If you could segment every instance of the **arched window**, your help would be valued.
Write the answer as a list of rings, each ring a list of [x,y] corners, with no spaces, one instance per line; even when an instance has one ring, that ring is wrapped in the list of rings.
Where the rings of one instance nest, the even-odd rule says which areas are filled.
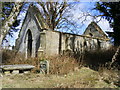
[[[32,34],[30,30],[28,30],[27,33],[27,56],[31,56],[32,54]]]

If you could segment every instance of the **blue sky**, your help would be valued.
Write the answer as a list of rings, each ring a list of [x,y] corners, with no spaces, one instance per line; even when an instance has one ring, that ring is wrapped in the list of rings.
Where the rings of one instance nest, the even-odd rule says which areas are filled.
[[[95,15],[99,14],[99,12],[94,10],[92,10],[95,6],[95,1],[93,2],[87,2],[86,0],[86,2],[82,0],[81,2],[77,2],[76,5],[76,6],[75,8],[71,9],[71,14],[73,15],[72,17],[77,24],[78,26],[78,28],[76,28],[76,34],[82,34],[90,23],[93,21],[99,21],[97,24],[99,25],[104,32],[107,31],[112,31],[112,28],[110,28],[109,23],[108,21],[102,18],[100,22],[99,19],[101,18],[99,17],[96,19],[94,19],[91,15],[92,15],[96,14]],[[12,38],[7,35],[6,38],[7,38],[9,42],[5,43],[4,41],[4,45],[9,45],[9,43],[12,47],[13,46],[15,45],[15,41],[18,37],[19,32],[20,30],[18,32],[14,32],[13,34],[13,38]],[[23,8],[23,9],[20,13],[20,14],[17,18],[17,19],[21,19],[21,24],[17,27],[15,28],[20,29],[21,29],[22,23],[26,14],[26,12],[28,5],[26,4]],[[90,15],[90,16],[85,17],[87,16],[85,15]],[[73,5],[75,3],[74,1]],[[23,10],[25,9],[25,11]],[[71,3],[72,5],[72,2]],[[24,14],[23,12],[24,11]]]
[[[14,28],[19,30],[16,32],[15,31],[14,33],[14,29],[10,29],[10,31],[13,31],[13,32],[12,36],[14,37],[12,37],[8,35],[6,35],[6,39],[9,41],[7,43],[4,39],[2,47],[3,46],[10,46],[8,45],[13,46],[15,46],[15,42],[18,37],[21,27],[22,29],[22,24],[24,19],[26,15],[26,13],[28,9],[29,4],[25,4],[22,8],[22,10],[21,10],[19,15],[17,16],[17,20],[21,19],[19,20],[22,20],[19,22],[21,22],[19,26]]]
[[[89,14],[92,15],[96,15],[100,14],[99,11],[93,10],[92,10],[95,6],[95,2],[82,2],[78,4],[78,6],[80,9],[81,10],[78,9],[77,11],[77,8],[75,12],[79,11],[79,13],[76,13],[74,16],[74,18],[79,18],[79,14],[80,12],[85,14],[85,15]],[[91,21],[96,21],[94,22],[98,21],[100,22],[97,23],[102,29],[103,30],[105,31],[112,30],[109,25],[109,22],[105,19],[102,18],[100,21],[98,20],[102,17],[99,17],[95,19],[91,16],[88,16],[86,20],[84,22],[84,27],[81,28],[83,28],[81,34],[83,32],[88,25],[89,23],[90,25]],[[84,15],[81,20],[82,22],[82,19],[86,18],[85,17]],[[79,25],[80,24],[82,23],[78,21]],[[80,16],[81,16],[81,15],[80,14]]]

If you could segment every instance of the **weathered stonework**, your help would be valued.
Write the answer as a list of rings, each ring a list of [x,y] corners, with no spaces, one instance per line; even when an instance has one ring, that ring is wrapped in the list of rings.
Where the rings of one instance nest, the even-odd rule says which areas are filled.
[[[43,51],[41,52],[48,55],[63,54],[63,53],[68,50],[72,52],[81,52],[81,53],[85,50],[94,50],[98,48],[105,49],[109,48],[110,46],[109,39],[105,38],[107,39],[98,38],[90,37],[89,36],[77,35],[66,33],[59,32],[53,31],[44,31],[44,36],[41,37],[40,35],[40,37],[42,41],[43,39],[44,43],[40,43],[40,46],[43,46],[39,48],[38,51],[40,53],[39,51]],[[40,42],[42,42],[41,40]]]
[[[28,12],[21,30],[19,36],[19,37],[16,42],[16,49],[21,52],[25,53],[26,57],[30,56],[34,57],[36,56],[40,56],[44,54],[45,55],[50,55],[48,56],[59,54],[64,54],[64,52],[69,51],[75,53],[79,52],[80,53],[84,52],[86,50],[94,50],[99,48],[102,49],[106,49],[110,47],[111,45],[109,41],[109,39],[106,35],[95,22],[93,22],[88,26],[83,35],[78,35],[66,33],[64,33],[56,31],[49,30],[47,27],[46,25],[42,23],[42,19],[39,16],[39,12],[36,11],[34,7],[30,7],[32,8],[29,8]],[[47,28],[47,30],[45,30],[46,28]]]

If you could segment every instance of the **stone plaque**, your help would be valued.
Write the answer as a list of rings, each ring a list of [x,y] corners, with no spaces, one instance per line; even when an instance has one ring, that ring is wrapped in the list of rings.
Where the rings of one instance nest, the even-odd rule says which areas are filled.
[[[45,74],[49,74],[49,61],[45,60],[41,61],[40,62],[40,73]]]

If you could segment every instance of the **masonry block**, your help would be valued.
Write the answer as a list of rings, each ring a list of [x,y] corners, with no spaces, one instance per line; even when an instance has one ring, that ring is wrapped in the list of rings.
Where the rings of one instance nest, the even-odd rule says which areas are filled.
[[[12,74],[19,74],[19,70],[13,70]]]

